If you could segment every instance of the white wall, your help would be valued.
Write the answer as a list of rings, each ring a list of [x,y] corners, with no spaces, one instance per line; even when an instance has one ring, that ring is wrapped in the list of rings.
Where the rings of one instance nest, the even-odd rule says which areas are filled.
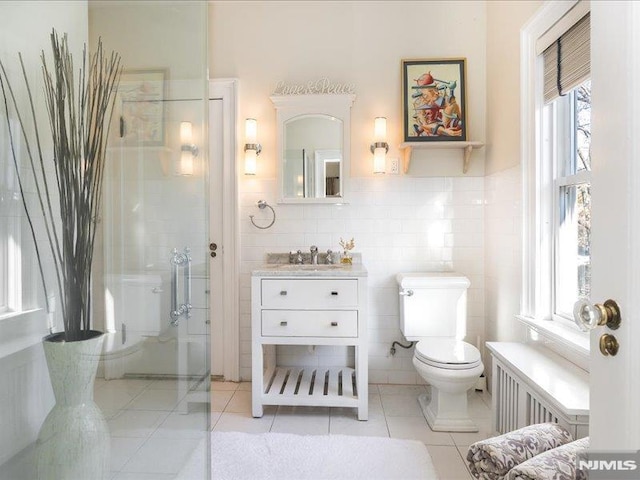
[[[486,341],[524,341],[525,329],[514,317],[520,310],[520,302],[522,277],[522,176],[520,166],[518,165],[485,177],[485,304],[487,319],[485,333]]]
[[[486,312],[485,337],[487,341],[525,341],[526,329],[513,317],[519,313],[522,281],[522,174],[520,164],[520,30],[543,2],[536,1],[487,1],[487,35],[486,39],[487,69],[487,127],[484,242],[485,246],[485,304]],[[485,361],[485,371],[490,378],[491,364]],[[490,356],[485,353],[485,360],[490,360]]]
[[[469,137],[484,140],[485,96],[485,7],[483,2],[378,2],[366,1],[336,2],[301,1],[247,2],[213,2],[210,7],[210,77],[236,77],[240,79],[239,118],[253,117],[259,121],[258,139],[263,145],[256,178],[240,177],[241,281],[241,374],[244,380],[250,378],[250,271],[264,261],[265,252],[284,252],[298,248],[307,250],[312,243],[323,249],[339,250],[338,239],[353,237],[369,272],[370,300],[369,311],[370,381],[385,383],[414,383],[419,382],[408,351],[400,349],[394,358],[388,352],[393,340],[403,340],[399,328],[395,274],[402,271],[455,270],[470,277],[468,340],[475,344],[478,336],[484,336],[484,181],[483,150],[475,153],[471,173],[462,178],[461,159],[446,152],[416,152],[409,175],[373,176],[369,146],[373,139],[373,121],[376,116],[388,117],[389,156],[400,157],[398,145],[402,140],[400,117],[401,94],[400,71],[401,59],[466,57],[469,113]],[[275,110],[269,98],[279,80],[298,84],[324,76],[335,82],[355,84],[356,99],[352,109],[350,205],[277,205]],[[330,364],[344,361],[345,352],[337,348],[320,348],[311,356],[305,348],[280,349],[280,361]],[[275,207],[278,218],[273,228],[262,231],[251,226],[248,216],[253,213],[259,223],[263,213],[254,205],[262,198]]]
[[[35,440],[41,424],[54,402],[40,339],[48,333],[46,315],[40,310],[30,314],[9,318],[0,319],[0,430],[0,465]],[[79,58],[83,43],[87,41],[87,5],[85,1],[73,1],[57,2],[5,1],[0,3],[0,58],[9,69],[14,88],[22,84],[19,75],[17,53],[22,51],[28,77],[36,82],[32,86],[37,101],[42,99],[41,87],[40,54],[42,50],[50,51],[50,34],[53,27],[60,33],[68,33],[70,47],[75,57]],[[0,171],[3,175],[0,179],[0,197],[4,199],[0,206],[0,222],[8,221],[6,216],[19,216],[26,225],[21,208],[8,202],[18,191],[16,185],[7,184],[8,173],[13,167],[8,146],[4,143],[0,152]],[[40,289],[40,280],[31,278],[26,287]],[[4,109],[0,115],[0,127],[4,135],[6,127]],[[30,233],[25,225],[22,232],[23,241],[30,242]],[[41,134],[47,136],[48,128],[46,123],[41,125]],[[44,107],[40,104],[39,115],[44,116]],[[26,297],[31,297],[30,292],[25,292]]]
[[[487,82],[486,99],[487,103],[486,120],[487,126],[486,169],[488,175],[520,164],[519,150],[520,146],[520,29],[544,2],[540,0],[522,0],[518,1],[502,0],[486,1],[487,23],[486,38]]]

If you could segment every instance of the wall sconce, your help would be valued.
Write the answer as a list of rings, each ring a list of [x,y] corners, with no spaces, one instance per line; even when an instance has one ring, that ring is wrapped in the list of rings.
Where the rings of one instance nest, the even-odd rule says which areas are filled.
[[[192,123],[186,121],[180,123],[180,133],[181,153],[179,167],[179,174],[187,176],[193,175],[194,167],[194,159],[199,153],[198,147],[192,143]]]
[[[245,122],[245,144],[244,148],[245,156],[245,167],[244,171],[245,175],[256,175],[257,157],[260,153],[262,149],[261,145],[257,141],[257,120],[252,118],[247,118]]]
[[[386,169],[386,154],[390,148],[386,140],[386,117],[376,117],[374,123],[374,142],[370,147],[370,152],[374,155],[373,162],[373,172],[376,174],[381,173],[385,173]]]

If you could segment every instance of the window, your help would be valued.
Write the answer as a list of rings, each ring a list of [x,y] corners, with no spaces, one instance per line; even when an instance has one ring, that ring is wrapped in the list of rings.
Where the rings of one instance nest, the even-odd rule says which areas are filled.
[[[554,161],[553,176],[553,237],[555,241],[553,247],[553,314],[571,320],[573,305],[578,297],[589,297],[591,280],[590,263],[590,214],[591,208],[590,179],[591,163],[590,159],[591,91],[590,81],[588,80],[565,95],[555,100],[544,108],[555,110],[555,114],[546,114],[544,118],[553,120],[556,140],[552,151],[556,154],[547,160]]]
[[[20,217],[9,211],[4,215],[0,216],[0,315],[20,311],[22,307],[22,258],[20,244]],[[17,204],[17,193],[4,188],[1,194],[8,211]]]
[[[547,337],[581,355],[588,355],[589,339],[573,323],[573,307],[578,297],[589,297],[591,282],[590,254],[591,170],[590,142],[591,138],[590,29],[589,3],[578,1],[552,3],[539,11],[523,30],[521,47],[522,69],[522,155],[524,198],[523,290],[520,319]]]
[[[0,218],[0,315],[8,311],[8,282],[7,275],[8,271],[7,258],[7,242],[6,223],[3,218]]]
[[[31,278],[30,272],[23,264],[29,251],[27,246],[27,253],[23,254],[22,236],[23,218],[23,210],[18,181],[10,149],[5,117],[0,117],[0,143],[4,148],[0,153],[0,295],[0,316],[20,312],[29,300],[25,295],[29,293],[23,282]]]

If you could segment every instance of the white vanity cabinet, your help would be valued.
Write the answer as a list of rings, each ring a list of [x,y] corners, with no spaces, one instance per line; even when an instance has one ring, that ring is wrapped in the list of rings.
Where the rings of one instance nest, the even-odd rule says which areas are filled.
[[[280,270],[278,265],[266,266],[252,273],[252,412],[254,417],[262,417],[264,405],[296,405],[354,407],[358,409],[358,420],[367,420],[368,412],[367,285],[366,269],[360,265],[356,265],[324,270],[320,265],[317,271]],[[275,345],[322,345],[355,346],[354,367],[286,367],[276,365]]]

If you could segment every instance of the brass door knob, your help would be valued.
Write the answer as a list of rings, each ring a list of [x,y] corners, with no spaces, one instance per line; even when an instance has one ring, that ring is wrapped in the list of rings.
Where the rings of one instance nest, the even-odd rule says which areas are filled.
[[[599,346],[601,353],[605,356],[615,356],[619,349],[619,344],[617,340],[614,335],[608,334],[604,334],[600,337]]]
[[[592,330],[598,326],[604,325],[613,330],[619,328],[621,321],[620,310],[617,304],[614,300],[608,300],[601,304],[592,304],[586,299],[580,299],[575,303],[573,311],[574,321],[581,330],[586,332]]]

